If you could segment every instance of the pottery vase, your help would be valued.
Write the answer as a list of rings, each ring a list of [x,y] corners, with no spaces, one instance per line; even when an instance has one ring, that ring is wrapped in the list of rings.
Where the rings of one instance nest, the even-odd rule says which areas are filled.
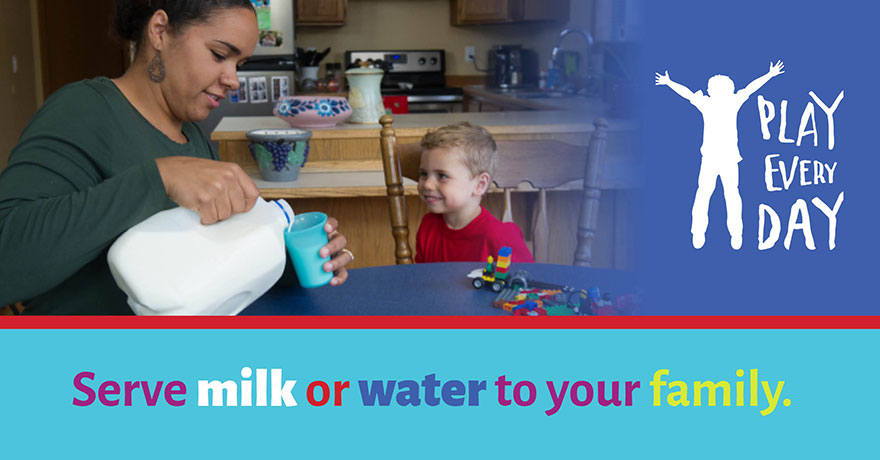
[[[382,99],[380,87],[384,73],[381,69],[369,68],[355,68],[345,71],[349,86],[348,100],[352,110],[352,115],[346,120],[350,123],[378,123],[380,117],[386,114]]]

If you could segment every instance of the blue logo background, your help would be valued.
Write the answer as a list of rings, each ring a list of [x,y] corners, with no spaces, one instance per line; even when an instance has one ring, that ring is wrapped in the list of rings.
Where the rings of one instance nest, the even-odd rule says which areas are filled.
[[[647,34],[643,49],[641,90],[644,151],[648,177],[643,233],[644,269],[648,279],[648,313],[671,314],[876,314],[874,257],[878,254],[876,173],[878,162],[875,131],[878,85],[875,60],[866,54],[865,32],[875,29],[876,7],[864,3],[794,2],[742,2],[719,4],[692,2],[644,2]],[[783,60],[785,73],[770,80],[745,103],[739,111],[740,189],[743,202],[743,248],[732,251],[725,222],[726,214],[720,180],[711,199],[705,247],[697,251],[691,244],[690,215],[697,183],[703,127],[699,110],[664,86],[654,86],[654,73],[668,71],[672,80],[705,93],[707,80],[716,73],[730,76],[739,90],[768,70],[770,61]],[[837,164],[833,184],[800,187],[797,179],[788,191],[768,192],[764,184],[764,157],[777,152],[790,169],[792,157]],[[786,137],[796,138],[801,116],[812,91],[829,107],[842,89],[846,94],[834,114],[836,147],[829,152],[827,117],[819,106],[814,107],[819,146],[813,147],[813,136],[805,137],[801,147],[777,142],[782,99],[788,100]],[[817,250],[806,250],[802,231],[795,231],[789,251],[783,248],[791,206],[798,199],[806,200]],[[780,215],[781,236],[773,249],[758,251],[758,203],[768,204]],[[838,216],[836,249],[828,250],[828,219],[809,201],[818,196],[831,208],[842,190],[846,194]],[[771,140],[762,140],[757,101],[758,94],[774,104],[777,116],[770,123]]]

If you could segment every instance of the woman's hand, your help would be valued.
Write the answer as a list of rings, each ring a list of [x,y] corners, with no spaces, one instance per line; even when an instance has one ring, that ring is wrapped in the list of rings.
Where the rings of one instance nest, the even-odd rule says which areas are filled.
[[[251,178],[235,163],[181,156],[157,158],[156,163],[168,197],[179,205],[197,212],[201,217],[201,223],[207,225],[223,220],[234,214],[249,211],[254,205],[259,195],[259,190]]]
[[[349,250],[344,249],[347,242],[346,238],[337,231],[338,222],[335,218],[329,217],[325,226],[326,231],[330,242],[319,250],[319,255],[322,257],[332,256],[331,260],[323,265],[324,272],[333,272],[335,276],[331,279],[330,284],[334,286],[340,285],[346,281],[348,277],[348,272],[344,267],[355,259]]]

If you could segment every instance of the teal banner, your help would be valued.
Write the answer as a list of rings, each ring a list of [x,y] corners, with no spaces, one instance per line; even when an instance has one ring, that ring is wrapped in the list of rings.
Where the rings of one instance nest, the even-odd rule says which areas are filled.
[[[0,413],[6,425],[0,452],[2,458],[49,458],[69,455],[74,449],[95,458],[245,458],[273,454],[334,458],[355,455],[362,457],[545,457],[549,454],[622,457],[669,455],[752,455],[759,452],[761,457],[863,457],[875,454],[875,413],[880,407],[875,391],[859,395],[856,386],[880,379],[875,352],[880,344],[880,332],[870,330],[473,330],[5,330],[0,335],[4,378],[0,379]]]

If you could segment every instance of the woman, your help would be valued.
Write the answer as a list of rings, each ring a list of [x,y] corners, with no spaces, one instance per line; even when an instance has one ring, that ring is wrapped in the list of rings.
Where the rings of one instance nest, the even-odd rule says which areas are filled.
[[[115,286],[105,256],[114,240],[127,229],[159,211],[179,205],[197,211],[206,226],[252,208],[259,194],[256,184],[235,164],[220,162],[204,135],[193,122],[203,120],[229,92],[239,87],[235,68],[252,55],[258,36],[257,18],[249,0],[216,0],[197,2],[178,0],[118,0],[115,26],[120,37],[136,43],[136,58],[126,73],[118,79],[97,78],[70,84],[53,94],[32,118],[10,156],[9,163],[0,178],[0,305],[27,299],[27,314],[131,314],[124,293]],[[336,219],[329,219],[327,229],[331,240],[321,251],[321,256],[334,255],[324,268],[336,274],[330,283],[337,286],[347,279],[346,265],[353,259],[337,229]]]

